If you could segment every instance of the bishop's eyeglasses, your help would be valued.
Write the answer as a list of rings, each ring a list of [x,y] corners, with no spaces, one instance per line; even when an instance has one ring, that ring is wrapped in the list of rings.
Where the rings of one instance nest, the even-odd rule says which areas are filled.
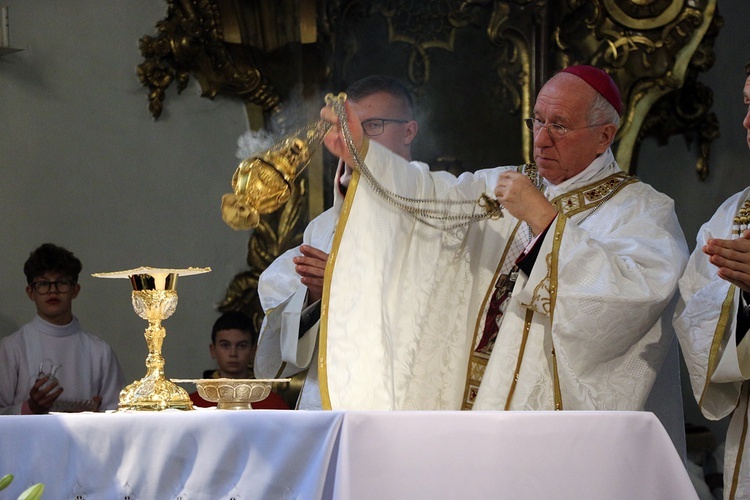
[[[367,136],[374,137],[383,134],[384,130],[385,124],[390,122],[397,123],[408,123],[409,120],[396,119],[392,119],[372,118],[374,119],[369,119],[362,122],[362,125],[364,132]]]
[[[524,119],[524,122],[527,128],[536,134],[540,128],[545,128],[552,139],[558,139],[564,137],[567,133],[579,130],[596,127],[596,126],[605,125],[605,123],[589,125],[573,129],[565,127],[559,124],[553,123],[545,124],[542,120],[532,117]]]
[[[41,295],[49,294],[51,291],[53,285],[58,293],[68,293],[76,283],[76,281],[69,279],[61,279],[56,281],[37,281],[32,283],[31,285],[35,292]]]

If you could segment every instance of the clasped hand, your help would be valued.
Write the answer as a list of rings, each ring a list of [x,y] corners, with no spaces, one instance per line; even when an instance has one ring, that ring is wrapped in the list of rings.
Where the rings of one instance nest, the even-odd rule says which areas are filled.
[[[719,239],[715,238],[709,239],[701,250],[708,256],[710,262],[718,268],[718,276],[723,279],[737,286],[745,292],[750,293],[750,230],[746,230],[739,239]]]

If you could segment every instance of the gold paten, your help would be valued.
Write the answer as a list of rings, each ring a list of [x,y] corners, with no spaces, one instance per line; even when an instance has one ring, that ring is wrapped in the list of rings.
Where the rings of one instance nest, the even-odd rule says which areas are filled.
[[[163,269],[143,267],[132,270],[106,273],[96,273],[91,276],[105,278],[128,278],[133,288],[132,303],[135,312],[150,323],[144,332],[149,352],[146,360],[147,374],[141,380],[133,382],[120,392],[118,411],[133,410],[158,411],[168,409],[193,410],[192,404],[187,392],[167,379],[164,372],[165,361],[162,355],[162,344],[167,332],[160,323],[173,314],[179,300],[175,289],[178,276],[209,272],[211,268]]]

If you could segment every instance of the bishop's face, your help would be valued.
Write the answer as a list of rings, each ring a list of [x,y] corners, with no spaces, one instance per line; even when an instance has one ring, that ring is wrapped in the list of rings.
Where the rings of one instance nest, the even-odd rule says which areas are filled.
[[[588,122],[588,113],[591,104],[596,96],[596,91],[580,78],[569,73],[560,73],[548,81],[538,94],[534,109],[534,117],[545,125],[557,124],[567,129],[564,136],[553,138],[544,125],[534,130],[534,159],[540,174],[552,184],[558,184],[573,177],[586,169],[595,158],[607,150],[616,132],[616,127],[612,124],[591,126]]]

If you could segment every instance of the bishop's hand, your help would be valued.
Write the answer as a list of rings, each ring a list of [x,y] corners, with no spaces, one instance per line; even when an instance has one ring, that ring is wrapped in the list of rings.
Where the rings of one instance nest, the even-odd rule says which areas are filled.
[[[497,199],[511,215],[529,224],[534,234],[539,234],[547,228],[557,215],[557,211],[525,174],[510,170],[500,174],[495,190]]]

